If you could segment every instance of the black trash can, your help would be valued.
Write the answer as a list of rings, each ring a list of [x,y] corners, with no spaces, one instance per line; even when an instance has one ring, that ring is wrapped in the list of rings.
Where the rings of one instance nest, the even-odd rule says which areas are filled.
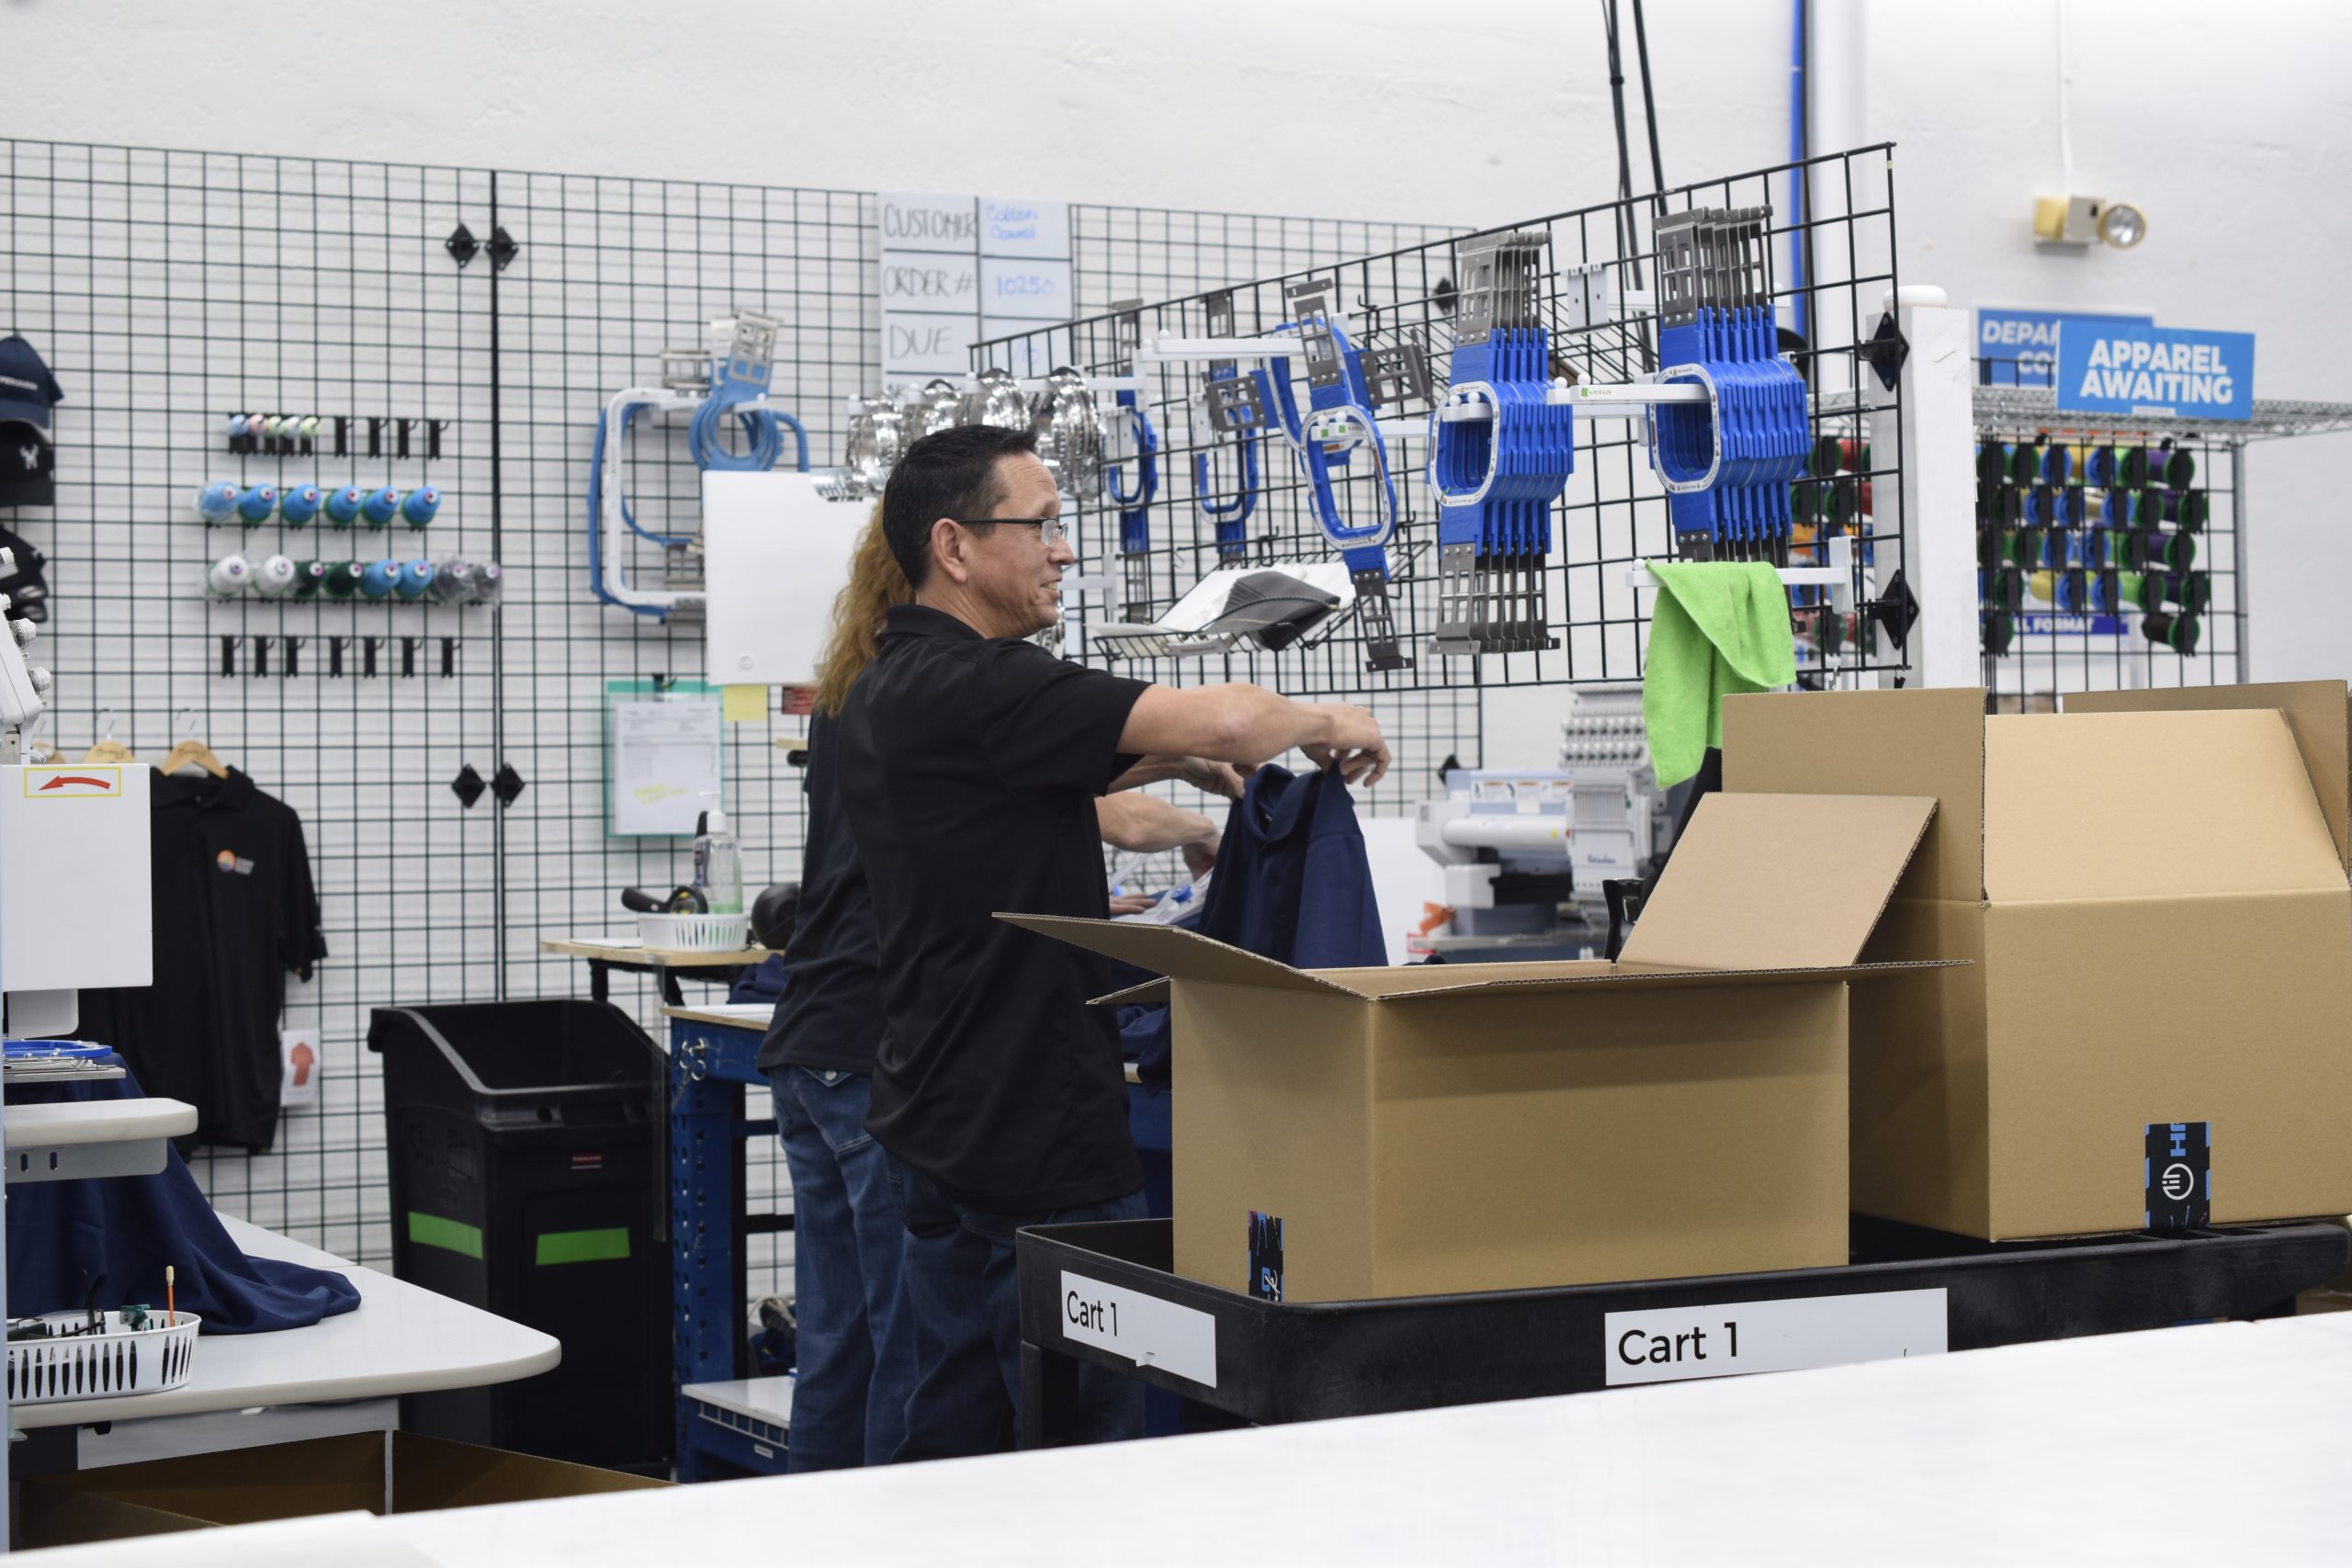
[[[668,1254],[659,1238],[666,1059],[651,1040],[617,1007],[582,999],[551,999],[373,1010],[368,1045],[382,1055],[395,1273],[400,1278],[542,1331],[562,1341],[562,1363],[553,1371],[516,1382],[404,1397],[401,1425],[410,1431],[584,1464],[661,1472],[669,1461],[673,1430]]]

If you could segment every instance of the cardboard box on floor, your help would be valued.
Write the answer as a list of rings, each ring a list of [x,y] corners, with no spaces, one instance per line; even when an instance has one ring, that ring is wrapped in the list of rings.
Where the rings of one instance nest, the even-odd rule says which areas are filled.
[[[2211,1134],[2211,1220],[2217,1224],[2346,1213],[2352,1205],[2352,1166],[2342,1132],[2352,1108],[2352,887],[2347,886],[2346,692],[2342,682],[2073,697],[2063,715],[1985,716],[1981,689],[1736,696],[1724,704],[1724,781],[1730,792],[1932,793],[1939,812],[1864,956],[1968,958],[1971,967],[1891,979],[1857,997],[1853,1023],[1852,1195],[1856,1211],[1994,1240],[2133,1230],[2148,1223],[2148,1125],[2205,1122]]]
[[[1343,1300],[1838,1265],[1847,1261],[1847,986],[1864,942],[1934,810],[1926,798],[1714,797],[1703,802],[1619,960],[1301,971],[1172,927],[1012,915],[1001,919],[1161,974],[1172,1001],[1174,1260],[1179,1274],[1240,1292],[1252,1284],[1252,1213],[1282,1221],[1281,1295],[1294,1302]]]
[[[17,1545],[28,1549],[355,1511],[399,1514],[667,1486],[668,1482],[406,1433],[370,1432],[160,1460],[23,1480],[17,1490]]]

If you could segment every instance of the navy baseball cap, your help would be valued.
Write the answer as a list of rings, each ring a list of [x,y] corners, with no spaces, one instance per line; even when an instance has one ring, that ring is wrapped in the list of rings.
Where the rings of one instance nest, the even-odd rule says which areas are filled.
[[[63,392],[43,360],[30,344],[19,334],[0,339],[0,421],[26,421],[46,428],[51,424],[51,408],[63,398]]]

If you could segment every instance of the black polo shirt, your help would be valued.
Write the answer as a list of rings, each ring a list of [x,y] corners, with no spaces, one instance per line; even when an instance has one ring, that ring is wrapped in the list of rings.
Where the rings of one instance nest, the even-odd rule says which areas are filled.
[[[819,715],[810,721],[803,789],[808,809],[798,908],[792,936],[782,957],[786,982],[754,1066],[763,1074],[782,1066],[869,1074],[882,1027],[882,1001],[872,905],[853,838],[842,814],[839,717]]]
[[[146,1094],[189,1101],[199,1112],[197,1142],[268,1150],[277,1127],[280,1087],[279,1026],[288,971],[305,977],[327,952],[302,824],[293,809],[257,789],[249,776],[232,767],[224,779],[151,773],[151,887],[153,915],[153,980],[148,987],[84,990],[79,1036],[112,1046],[122,1055]]]
[[[1114,1017],[1084,1001],[1114,988],[1105,960],[991,919],[996,910],[1104,918],[1109,911],[1093,800],[1136,760],[1116,750],[1128,715],[1148,684],[1057,659],[1029,641],[987,638],[956,617],[919,604],[891,607],[876,658],[854,683],[842,716],[842,796],[871,897],[879,946],[885,1027],[874,1070],[869,1131],[893,1154],[974,1208],[1017,1214],[1109,1201],[1140,1188]]]

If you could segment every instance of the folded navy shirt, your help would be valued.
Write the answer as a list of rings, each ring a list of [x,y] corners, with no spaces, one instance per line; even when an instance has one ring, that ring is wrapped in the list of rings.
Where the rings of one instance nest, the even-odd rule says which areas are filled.
[[[165,1169],[152,1176],[20,1184],[6,1195],[6,1312],[14,1316],[145,1303],[160,1312],[165,1303],[164,1267],[174,1265],[175,1307],[201,1317],[206,1334],[246,1334],[304,1326],[357,1307],[359,1292],[344,1275],[290,1262],[248,1257],[232,1241],[176,1150],[167,1147]],[[9,1090],[9,1100],[18,1104],[144,1098],[134,1078],[26,1086]]]

